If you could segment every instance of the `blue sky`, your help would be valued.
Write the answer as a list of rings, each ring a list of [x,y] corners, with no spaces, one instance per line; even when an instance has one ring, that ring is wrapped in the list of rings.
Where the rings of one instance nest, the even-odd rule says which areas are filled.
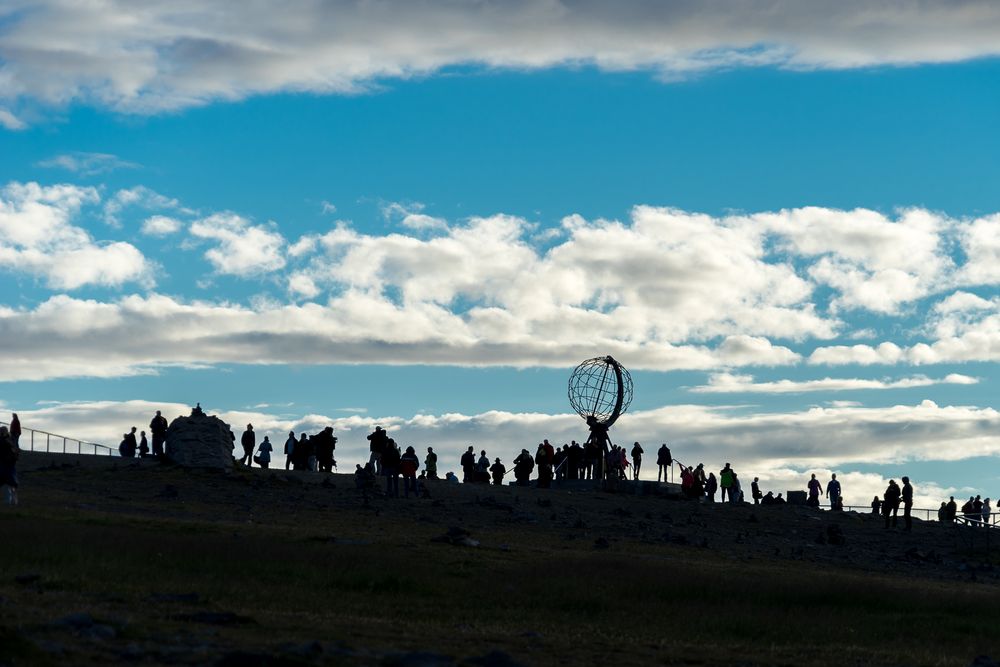
[[[846,474],[860,503],[890,475],[916,470],[928,501],[954,489],[991,495],[1000,445],[996,361],[1000,353],[1000,162],[1000,66],[996,9],[932,11],[904,3],[857,36],[858,4],[790,3],[780,19],[746,5],[745,35],[713,4],[666,3],[608,19],[598,8],[527,3],[496,6],[491,20],[473,6],[429,4],[411,19],[343,4],[329,8],[332,35],[319,37],[304,19],[271,26],[267,8],[254,5],[236,22],[169,8],[51,3],[0,10],[0,318],[6,372],[0,372],[0,403],[44,428],[106,442],[161,404],[170,414],[197,400],[241,424],[248,418],[274,432],[336,424],[347,463],[374,422],[386,422],[407,440],[450,448],[478,442],[506,457],[542,438],[583,439],[582,421],[566,421],[565,381],[575,362],[612,352],[634,371],[637,400],[617,428],[623,440],[668,441],[711,467],[731,459],[782,489],[810,470]],[[425,41],[420,21],[436,22],[436,40]],[[160,28],[131,34],[123,18]],[[197,39],[217,47],[190,51]]]

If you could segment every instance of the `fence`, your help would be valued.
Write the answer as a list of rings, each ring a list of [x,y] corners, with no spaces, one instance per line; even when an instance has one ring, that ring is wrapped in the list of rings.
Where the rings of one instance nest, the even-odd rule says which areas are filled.
[[[95,455],[118,456],[117,450],[107,446],[31,428],[22,428],[22,432],[19,442],[19,448],[25,451]],[[0,421],[0,426],[10,427],[9,423]]]

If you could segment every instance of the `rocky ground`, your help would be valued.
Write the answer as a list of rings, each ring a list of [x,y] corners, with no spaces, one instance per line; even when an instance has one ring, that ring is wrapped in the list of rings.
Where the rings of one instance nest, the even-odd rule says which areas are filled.
[[[126,661],[149,664],[594,664],[612,661],[627,664],[826,664],[835,656],[851,664],[966,664],[1000,646],[994,625],[977,616],[1000,603],[1000,572],[982,531],[914,520],[913,533],[884,529],[881,520],[868,515],[823,512],[799,507],[702,504],[661,496],[431,483],[429,499],[362,498],[350,476],[238,469],[228,473],[186,470],[145,461],[25,454],[21,463],[22,508],[0,512],[0,637],[0,664],[78,664]],[[904,638],[908,628],[941,629],[942,636],[915,642]],[[905,639],[882,642],[887,623]],[[731,613],[722,611],[732,590],[739,599]],[[839,631],[804,622],[808,613]]]

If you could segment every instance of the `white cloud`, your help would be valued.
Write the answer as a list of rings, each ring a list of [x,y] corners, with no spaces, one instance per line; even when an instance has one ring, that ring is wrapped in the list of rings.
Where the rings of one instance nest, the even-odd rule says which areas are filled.
[[[739,4],[685,0],[670,2],[569,3],[538,1],[451,3],[374,2],[297,4],[293,10],[276,14],[268,3],[208,3],[190,0],[82,3],[65,0],[15,0],[0,11],[5,27],[0,39],[0,58],[4,63],[4,99],[35,99],[56,105],[81,100],[124,110],[150,112],[279,91],[343,92],[360,90],[375,80],[421,75],[458,65],[526,69],[585,64],[608,70],[652,69],[667,79],[719,68],[773,66],[796,69],[839,68],[957,61],[1000,54],[996,38],[1000,23],[1000,8],[986,0],[952,3],[901,2],[875,6],[861,0],[832,3],[821,0],[753,1]]]
[[[881,380],[850,378],[827,378],[812,380],[797,381],[784,379],[770,382],[755,382],[752,376],[727,373],[718,373],[710,376],[708,384],[691,388],[693,393],[762,393],[773,394],[862,390],[905,389],[931,386],[942,384],[957,384],[966,385],[979,383],[977,378],[955,373],[936,379],[920,375],[894,380]]]
[[[73,224],[82,207],[99,203],[100,197],[95,189],[64,185],[44,187],[34,183],[21,184],[12,183],[0,189],[0,265],[6,269],[42,277],[50,288],[72,290],[88,285],[120,286],[129,282],[138,282],[145,285],[152,285],[152,265],[137,248],[126,242],[96,242],[84,228]]]
[[[204,256],[213,266],[217,273],[245,277],[255,276],[281,269],[286,263],[284,254],[286,242],[283,236],[275,230],[273,225],[253,225],[246,219],[231,213],[218,213],[191,223],[190,232],[194,237],[217,241],[218,245],[205,252]]]
[[[15,131],[26,129],[27,125],[7,109],[0,108],[0,126],[8,130]]]
[[[160,215],[156,215],[148,218],[143,222],[141,230],[143,234],[150,236],[156,236],[160,237],[170,235],[179,231],[184,223],[174,218]]]
[[[128,207],[137,207],[146,210],[172,210],[179,209],[184,212],[191,213],[191,211],[182,207],[177,199],[167,197],[148,188],[140,185],[132,188],[119,190],[107,200],[104,206],[104,220],[110,227],[120,227],[119,215]]]
[[[448,225],[446,220],[428,215],[422,212],[425,208],[424,204],[418,202],[407,204],[393,202],[383,206],[382,211],[384,217],[388,220],[397,220],[402,226],[415,231],[428,230],[446,230]]]
[[[879,474],[851,471],[853,464],[877,465],[902,464],[911,461],[950,461],[1000,454],[1000,413],[991,408],[942,407],[926,401],[918,404],[878,408],[815,408],[799,412],[735,415],[723,409],[684,405],[626,413],[611,432],[617,442],[642,441],[650,457],[660,442],[668,441],[676,458],[690,465],[703,461],[711,470],[732,461],[747,486],[754,476],[760,476],[764,490],[803,489],[812,471],[825,482],[834,470],[842,481],[848,503],[865,505],[884,490],[886,480]],[[491,411],[473,415],[455,413],[406,417],[355,414],[339,417],[319,415],[284,416],[253,411],[221,410],[219,415],[236,428],[252,422],[260,437],[266,434],[280,444],[289,430],[312,432],[332,424],[340,438],[337,454],[342,469],[351,470],[356,462],[367,460],[366,436],[376,423],[385,426],[402,446],[435,447],[441,471],[458,469],[458,457],[470,442],[509,462],[521,447],[547,438],[555,444],[586,439],[586,424],[576,415]],[[190,412],[187,405],[138,401],[57,403],[31,410],[15,405],[24,425],[102,443],[115,444],[132,424],[143,429],[158,408],[169,419]],[[913,476],[919,505],[935,507],[955,489]],[[208,400],[202,403],[209,412],[219,411]],[[647,465],[645,476],[655,475],[655,466]],[[193,402],[205,397],[191,396]]]
[[[961,283],[971,285],[993,285],[1000,284],[1000,215],[995,214],[971,222],[963,231],[961,242],[968,259],[960,275]]]
[[[89,152],[73,152],[55,156],[37,163],[39,167],[62,169],[85,176],[91,176],[109,172],[119,169],[130,169],[139,168],[138,164],[126,161],[113,154]]]
[[[328,214],[332,214],[337,211],[337,207],[333,204],[325,200],[321,201],[321,213],[325,215]]]
[[[295,273],[289,276],[288,283],[288,288],[289,292],[307,299],[311,299],[318,295],[320,291],[313,280],[309,276],[299,273]]]

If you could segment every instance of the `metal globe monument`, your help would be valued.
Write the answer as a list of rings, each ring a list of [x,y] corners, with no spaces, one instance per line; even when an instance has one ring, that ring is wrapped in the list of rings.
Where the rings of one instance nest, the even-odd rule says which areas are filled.
[[[589,359],[578,365],[571,375],[568,385],[568,395],[571,406],[587,422],[590,432],[586,445],[595,446],[605,454],[600,457],[601,465],[601,480],[605,479],[605,460],[612,443],[607,431],[629,407],[633,396],[633,387],[630,373],[616,360],[609,355]],[[606,483],[614,484],[614,480],[607,480]]]

